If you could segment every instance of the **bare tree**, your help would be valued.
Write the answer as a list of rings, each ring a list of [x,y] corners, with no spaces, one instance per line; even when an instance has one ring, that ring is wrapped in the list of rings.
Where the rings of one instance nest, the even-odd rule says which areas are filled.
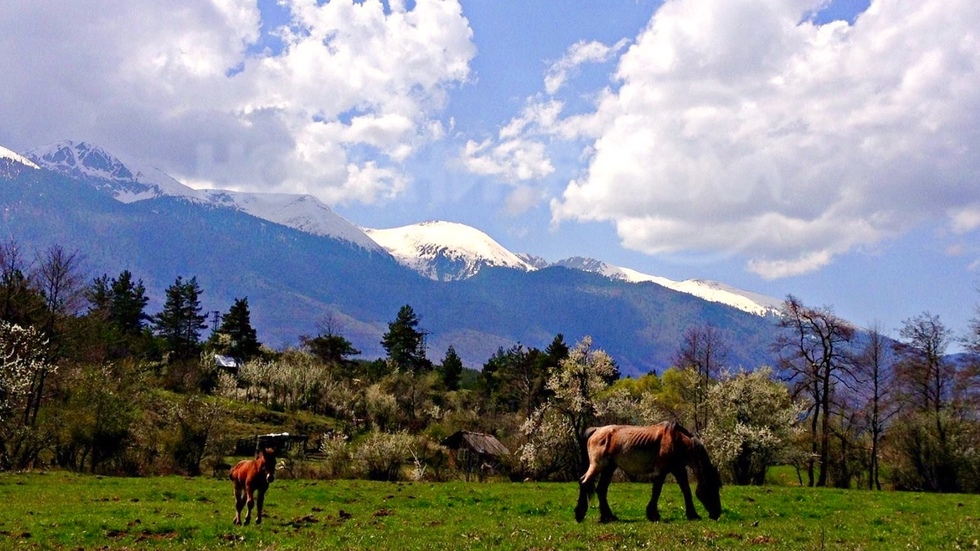
[[[941,321],[938,316],[926,312],[906,320],[900,333],[902,340],[896,344],[895,350],[899,357],[899,361],[896,367],[898,383],[909,406],[918,412],[934,414],[939,437],[943,438],[944,432],[940,413],[952,402],[956,372],[955,367],[946,358],[946,351],[952,339],[952,333]]]
[[[37,325],[44,311],[44,301],[30,281],[28,272],[29,267],[25,260],[24,256],[16,242],[8,241],[0,245],[0,319],[20,326]]]
[[[68,252],[59,245],[53,245],[45,252],[37,255],[36,268],[31,275],[31,281],[45,301],[45,318],[40,328],[50,341],[49,353],[53,356],[57,356],[60,345],[63,320],[78,313],[85,301],[85,280],[80,271],[81,256],[76,252]],[[49,369],[38,369],[31,382],[27,406],[24,413],[24,425],[34,425],[38,414],[46,380],[49,373]],[[48,357],[49,362],[54,363],[56,358]]]
[[[850,366],[852,362],[847,346],[855,337],[855,327],[833,314],[829,307],[813,308],[804,306],[796,297],[789,295],[783,304],[779,326],[787,330],[778,335],[773,346],[780,355],[780,366],[795,385],[794,399],[800,395],[807,395],[810,400],[810,434],[811,456],[807,463],[809,486],[826,486],[828,470],[831,405],[836,384],[851,384]],[[818,459],[820,472],[814,477],[814,458]]]
[[[677,367],[694,371],[697,375],[692,394],[689,398],[693,409],[694,430],[700,435],[709,423],[709,410],[707,402],[708,389],[712,381],[717,381],[728,356],[728,342],[723,332],[708,323],[704,325],[691,327],[685,332],[681,346],[674,358],[674,362]]]
[[[856,359],[856,366],[861,378],[865,404],[863,412],[865,425],[871,440],[870,456],[868,465],[869,473],[868,488],[881,490],[879,457],[881,440],[888,422],[899,411],[893,395],[894,372],[893,367],[894,359],[886,337],[882,333],[878,324],[874,324],[866,331],[867,343]]]
[[[59,245],[54,245],[37,257],[37,268],[32,275],[37,288],[45,298],[48,311],[52,316],[67,316],[77,314],[84,303],[85,297],[85,279],[80,271],[81,257],[78,252],[68,252]]]

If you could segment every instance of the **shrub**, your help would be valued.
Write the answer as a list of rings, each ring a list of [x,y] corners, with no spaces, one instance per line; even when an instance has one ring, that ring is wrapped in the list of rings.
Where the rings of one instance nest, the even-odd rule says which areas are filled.
[[[394,433],[375,432],[371,433],[354,451],[352,455],[354,466],[358,475],[373,480],[395,481],[402,479],[402,469],[413,457],[413,450],[417,449],[420,440],[405,431]]]
[[[725,374],[718,383],[709,388],[707,402],[710,413],[708,425],[703,436],[713,458],[722,470],[737,484],[763,484],[767,467],[788,458],[797,420],[802,406],[792,401],[785,386],[773,379],[771,369],[764,367],[749,373]]]
[[[951,492],[975,492],[980,490],[977,474],[980,469],[980,452],[978,448],[978,429],[975,423],[944,413],[939,416],[938,426],[942,427],[941,432],[937,427],[937,414],[920,414],[909,414],[893,424],[889,432],[889,446],[894,462],[890,477],[896,489],[905,490]]]

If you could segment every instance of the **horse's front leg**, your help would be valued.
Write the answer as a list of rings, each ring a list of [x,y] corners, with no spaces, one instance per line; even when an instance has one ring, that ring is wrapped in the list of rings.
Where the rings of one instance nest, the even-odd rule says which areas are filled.
[[[651,499],[646,509],[646,515],[649,521],[656,522],[660,520],[660,516],[658,508],[658,503],[667,474],[665,471],[660,473],[656,474],[653,480]]]
[[[673,473],[678,484],[682,492],[685,501],[686,515],[689,520],[700,520],[701,518],[695,508],[689,483],[687,469],[683,467],[679,468]]]
[[[256,490],[256,495],[255,499],[256,503],[256,510],[257,514],[256,519],[256,525],[261,524],[263,516],[263,509],[265,489],[261,487]]]
[[[619,520],[612,512],[609,506],[607,496],[607,492],[616,468],[615,463],[605,468],[601,473],[598,482],[597,491],[600,513],[600,522],[603,523]]]

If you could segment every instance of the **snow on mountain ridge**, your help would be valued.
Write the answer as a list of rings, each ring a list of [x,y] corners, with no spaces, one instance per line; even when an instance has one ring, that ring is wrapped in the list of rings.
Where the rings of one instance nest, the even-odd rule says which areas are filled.
[[[311,195],[275,193],[254,193],[220,190],[200,190],[200,193],[212,203],[237,209],[256,217],[299,230],[310,234],[344,240],[369,251],[384,252],[384,248],[379,245],[364,232],[335,213],[326,205]]]
[[[29,159],[10,150],[4,147],[0,146],[0,159],[6,159],[26,166],[35,169],[39,169],[40,167]]]
[[[582,257],[573,257],[550,264],[542,258],[525,253],[513,254],[485,233],[464,224],[440,221],[433,221],[389,229],[365,229],[366,234],[383,247],[403,265],[431,279],[446,281],[462,280],[474,276],[482,266],[500,266],[529,271],[540,269],[550,266],[558,266],[590,272],[631,283],[652,282],[672,290],[695,296],[707,301],[721,303],[756,315],[765,316],[778,312],[781,301],[761,294],[745,291],[714,281],[691,279],[679,282],[667,278],[645,274],[635,270],[611,265],[599,260]]]
[[[504,267],[528,271],[535,268],[502,246],[485,233],[464,224],[442,221],[430,221],[396,228],[384,229],[364,229],[366,233],[404,265],[431,279],[445,281],[461,280],[474,276],[482,267]]]
[[[29,151],[28,155],[46,168],[73,178],[85,178],[124,204],[164,196],[181,197],[193,201],[236,209],[261,219],[296,229],[310,234],[343,240],[370,251],[383,252],[383,248],[368,237],[358,228],[333,212],[328,206],[310,195],[241,192],[228,190],[206,189],[198,190],[185,185],[156,168],[129,161],[123,161],[97,145],[67,140]]]
[[[762,316],[778,313],[782,302],[772,297],[740,289],[715,281],[699,279],[690,279],[678,282],[667,278],[642,273],[635,270],[610,265],[598,260],[579,257],[574,257],[555,263],[556,264],[601,274],[611,278],[633,283],[652,282],[670,289],[695,296],[707,301],[725,304],[749,313]]]
[[[66,140],[28,151],[26,155],[40,166],[73,178],[82,178],[99,181],[99,188],[110,193],[118,201],[126,203],[167,195],[187,197],[196,200],[202,200],[196,190],[184,185],[157,168],[128,161],[124,162],[99,146],[87,143]]]

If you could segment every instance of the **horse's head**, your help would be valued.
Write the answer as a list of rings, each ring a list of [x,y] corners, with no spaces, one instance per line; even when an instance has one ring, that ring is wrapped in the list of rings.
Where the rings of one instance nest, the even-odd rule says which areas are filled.
[[[698,483],[695,492],[696,496],[708,512],[711,519],[716,520],[721,517],[722,509],[720,497],[720,491],[722,484],[720,475],[716,467],[709,462],[705,462],[704,464],[700,465],[697,473]]]
[[[274,481],[276,464],[277,462],[275,448],[268,447],[261,450],[259,456],[262,460],[262,470],[265,474],[266,482],[270,483]]]

